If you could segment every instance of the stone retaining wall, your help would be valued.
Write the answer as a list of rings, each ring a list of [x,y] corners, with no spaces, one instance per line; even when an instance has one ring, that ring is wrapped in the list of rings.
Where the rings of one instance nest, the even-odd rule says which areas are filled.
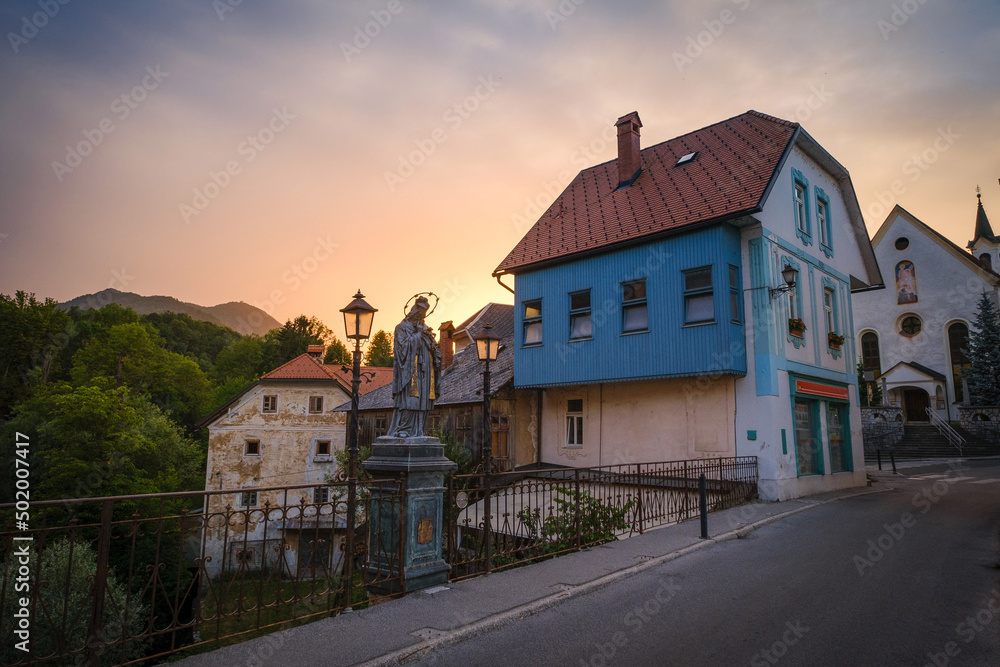
[[[903,416],[901,407],[889,406],[877,406],[875,407],[862,407],[861,411],[864,448],[866,452],[873,452],[877,449],[890,449],[898,443],[903,437]]]
[[[1000,442],[1000,406],[983,407],[971,406],[967,407],[963,406],[958,408],[960,426],[970,433],[989,442],[995,443]]]

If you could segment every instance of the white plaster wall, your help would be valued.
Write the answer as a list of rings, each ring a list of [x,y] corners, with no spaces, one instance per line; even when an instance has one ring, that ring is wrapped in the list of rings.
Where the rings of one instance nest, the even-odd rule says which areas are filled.
[[[831,473],[798,477],[795,450],[795,436],[792,412],[791,386],[787,371],[778,371],[779,396],[757,396],[755,380],[749,375],[736,381],[736,395],[739,408],[736,414],[736,451],[739,456],[757,456],[761,499],[778,501],[846,488],[866,485],[860,409],[855,386],[849,387],[849,411],[853,472]],[[820,410],[820,431],[823,438],[824,470],[829,471],[831,466],[825,411]],[[782,452],[782,429],[785,433],[787,455]],[[756,431],[756,440],[750,440],[750,431]]]
[[[735,399],[733,378],[729,376],[669,379],[545,389],[543,399],[543,462],[579,467],[733,456]],[[565,446],[566,401],[578,398],[584,401],[584,446],[578,449]]]
[[[875,250],[886,284],[886,289],[856,294],[853,300],[856,341],[860,351],[860,335],[870,330],[878,333],[882,372],[902,361],[915,361],[947,376],[948,389],[947,402],[952,420],[958,418],[954,404],[955,392],[949,356],[947,326],[956,321],[964,322],[972,328],[978,300],[984,290],[996,297],[996,288],[901,215],[896,215]],[[895,267],[903,259],[914,263],[918,301],[911,304],[898,305],[895,284]],[[922,321],[922,331],[913,338],[899,335],[899,322],[906,314],[916,314]],[[909,245],[904,251],[897,250],[894,245],[899,236],[909,238]]]
[[[867,275],[849,219],[846,205],[838,182],[810,158],[799,147],[793,147],[775,182],[762,211],[755,216],[767,230],[787,240],[794,240],[798,247],[821,262],[828,264],[846,275],[853,275],[867,283]],[[809,182],[809,199],[813,244],[804,247],[796,234],[792,172],[793,168],[801,171]],[[816,185],[823,189],[830,199],[830,214],[833,251],[833,258],[827,258],[819,247],[819,234],[817,228],[814,189]]]
[[[802,296],[801,315],[807,326],[804,344],[796,347],[787,336],[788,295],[779,295],[773,299],[768,313],[778,364],[777,396],[757,396],[755,337],[765,333],[753,319],[752,293],[744,292],[744,310],[748,313],[747,340],[747,376],[736,380],[735,450],[738,455],[757,455],[760,475],[760,489],[763,499],[778,500],[867,484],[864,469],[860,411],[854,386],[850,387],[850,417],[853,472],[799,477],[796,468],[794,430],[788,371],[780,370],[788,360],[819,369],[852,375],[857,354],[852,335],[852,295],[848,284],[838,277],[854,275],[867,282],[867,276],[858,242],[848,219],[847,208],[839,184],[798,148],[794,148],[778,176],[763,211],[755,216],[763,228],[753,226],[742,229],[743,284],[751,287],[750,262],[747,241],[766,232],[769,279],[771,287],[781,285],[782,257],[791,257],[800,265],[798,288]],[[812,224],[812,244],[806,246],[796,234],[792,168],[800,170],[809,182],[809,201]],[[822,299],[824,275],[836,283],[837,332],[846,337],[838,357],[828,347]],[[827,257],[819,247],[814,188],[817,184],[829,196],[833,257]],[[824,442],[825,471],[830,469],[829,442]],[[787,454],[782,453],[781,433],[784,428]],[[821,414],[821,431],[826,438],[825,414]],[[750,431],[756,431],[756,440],[750,440]]]

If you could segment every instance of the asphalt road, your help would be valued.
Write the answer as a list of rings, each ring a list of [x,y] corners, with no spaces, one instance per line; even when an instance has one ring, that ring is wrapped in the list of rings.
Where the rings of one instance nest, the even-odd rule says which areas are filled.
[[[994,460],[955,471],[944,466],[905,469],[905,477],[882,483],[894,490],[832,503],[767,525],[745,538],[720,543],[477,637],[407,663],[426,665],[748,665],[932,665],[1000,665],[1000,544],[1000,466]]]

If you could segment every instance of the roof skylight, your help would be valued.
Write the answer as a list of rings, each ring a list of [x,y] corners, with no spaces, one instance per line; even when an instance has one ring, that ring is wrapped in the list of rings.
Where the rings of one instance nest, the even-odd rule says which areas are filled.
[[[686,154],[679,158],[675,164],[675,166],[680,166],[692,161],[697,155],[697,151]]]

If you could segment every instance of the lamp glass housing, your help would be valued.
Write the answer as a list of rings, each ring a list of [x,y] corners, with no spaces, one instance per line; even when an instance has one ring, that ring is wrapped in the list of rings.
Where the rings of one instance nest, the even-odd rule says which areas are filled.
[[[478,356],[481,361],[495,361],[497,357],[500,340],[492,331],[491,325],[487,324],[476,338]]]
[[[796,284],[799,271],[791,266],[786,266],[781,273],[782,277],[789,289],[793,288]]]
[[[341,310],[344,315],[346,338],[359,340],[367,340],[370,336],[374,318],[374,314],[377,310],[364,301],[364,296],[359,290],[350,304]]]

